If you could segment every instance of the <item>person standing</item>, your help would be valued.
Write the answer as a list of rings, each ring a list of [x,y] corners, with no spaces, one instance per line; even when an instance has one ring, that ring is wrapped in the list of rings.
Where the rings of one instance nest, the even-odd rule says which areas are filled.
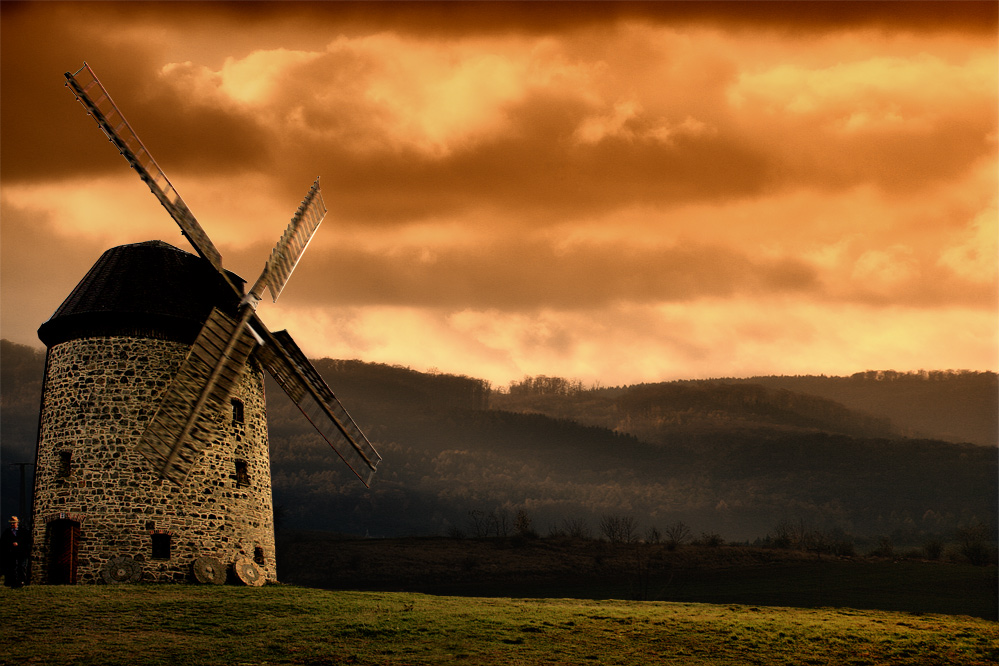
[[[2,557],[2,569],[7,587],[16,588],[23,586],[26,581],[26,566],[30,551],[30,537],[26,530],[20,527],[18,516],[11,516],[8,527],[0,537],[0,557]]]

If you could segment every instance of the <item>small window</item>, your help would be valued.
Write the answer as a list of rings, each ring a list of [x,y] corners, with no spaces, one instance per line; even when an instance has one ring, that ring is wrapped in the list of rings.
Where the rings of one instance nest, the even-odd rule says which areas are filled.
[[[238,459],[235,461],[236,483],[237,488],[249,486],[250,485],[250,481],[247,461]]]
[[[152,559],[167,560],[171,558],[171,534],[163,532],[152,533]]]
[[[259,565],[262,566],[266,565],[266,561],[263,548],[260,546],[256,546],[254,550],[254,562]]]
[[[58,476],[64,478],[70,476],[72,471],[72,451],[61,451],[59,454],[59,461]]]
[[[231,399],[232,417],[232,422],[234,425],[244,423],[244,403],[236,398]]]

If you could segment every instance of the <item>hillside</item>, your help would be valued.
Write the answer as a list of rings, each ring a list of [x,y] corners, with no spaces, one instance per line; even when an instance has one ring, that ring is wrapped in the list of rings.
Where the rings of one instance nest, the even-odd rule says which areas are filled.
[[[999,446],[999,376],[992,372],[871,372],[844,377],[806,376],[779,376],[670,382],[588,390],[558,378],[536,377],[512,384],[508,393],[493,393],[491,404],[494,408],[543,413],[620,430],[659,428],[671,436],[700,431],[774,427],[808,429],[865,437],[920,438],[989,446]]]
[[[375,535],[438,534],[510,529],[517,510],[527,510],[541,534],[580,528],[596,535],[604,515],[634,516],[640,532],[682,520],[698,532],[717,532],[732,540],[765,537],[782,519],[805,523],[813,529],[865,537],[892,535],[900,542],[918,543],[975,521],[994,523],[996,449],[905,438],[885,418],[857,412],[824,398],[763,386],[717,382],[685,382],[585,391],[551,378],[533,391],[487,392],[479,380],[352,362],[320,361],[317,365],[386,458],[371,491],[355,487],[320,447],[310,443],[304,424],[270,391],[275,494],[282,526]]]
[[[750,383],[812,395],[835,401],[849,408],[888,419],[901,435],[991,446],[999,445],[999,377],[993,372],[882,372],[870,371],[846,377],[760,377],[732,381]]]
[[[558,378],[534,378],[499,394],[482,380],[378,364],[320,359],[316,366],[385,458],[370,490],[363,488],[313,433],[307,421],[272,383],[267,386],[275,512],[279,527],[378,536],[434,535],[509,531],[518,510],[527,513],[539,533],[584,532],[598,536],[602,519],[610,516],[634,520],[638,533],[683,521],[696,533],[720,534],[730,541],[764,538],[780,523],[792,522],[826,534],[866,539],[889,536],[899,543],[920,544],[931,538],[949,539],[959,526],[996,524],[997,448],[903,437],[916,428],[877,411],[858,411],[825,396],[750,381],[674,382],[588,391]],[[4,462],[32,461],[44,356],[32,349],[4,341],[0,358],[2,401],[2,454]],[[977,422],[995,417],[984,405],[996,378],[993,373],[977,373],[978,385],[966,375],[947,375],[929,384],[942,404],[977,405]],[[17,468],[3,465],[3,513],[14,512],[17,505]],[[880,382],[875,388],[885,396],[905,382]],[[818,384],[844,384],[841,378],[814,378]]]

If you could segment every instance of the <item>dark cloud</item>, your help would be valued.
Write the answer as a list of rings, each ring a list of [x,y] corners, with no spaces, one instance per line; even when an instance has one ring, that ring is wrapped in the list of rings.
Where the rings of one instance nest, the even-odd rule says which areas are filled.
[[[394,223],[485,208],[509,210],[511,224],[534,224],[631,205],[745,198],[800,185],[843,188],[866,182],[894,191],[920,188],[960,172],[993,149],[982,139],[996,128],[994,115],[946,115],[921,134],[834,136],[817,131],[826,117],[730,118],[724,109],[723,90],[734,74],[731,63],[721,61],[681,74],[685,85],[697,84],[697,98],[668,107],[677,117],[638,115],[626,126],[632,133],[580,146],[572,136],[586,117],[604,110],[574,91],[537,90],[501,110],[508,127],[501,133],[453,147],[447,156],[431,155],[385,137],[378,107],[365,99],[363,86],[378,63],[344,49],[287,70],[266,109],[256,113],[196,87],[194,65],[180,65],[164,75],[160,72],[171,31],[220,32],[226,41],[281,17],[274,40],[291,47],[289,26],[309,26],[310,39],[326,43],[353,26],[449,36],[489,32],[550,32],[632,18],[683,24],[712,21],[714,25],[825,27],[890,25],[897,29],[979,31],[983,25],[995,25],[995,3],[680,3],[142,3],[57,3],[43,6],[3,3],[3,102],[0,176],[7,182],[113,172],[122,168],[121,161],[62,85],[62,72],[89,60],[156,159],[170,175],[186,171],[197,175],[255,171],[272,174],[289,198],[298,197],[302,183],[322,174],[344,218],[365,223]],[[661,142],[642,137],[658,121],[677,122],[692,111],[712,125],[713,133]],[[155,24],[158,31],[127,30]],[[309,132],[294,129],[299,120]]]
[[[83,171],[93,173],[121,167],[113,150],[91,151],[92,137],[84,133],[84,129],[101,134],[64,85],[64,72],[77,70],[87,57],[99,62],[122,63],[114,68],[115,87],[127,96],[139,87],[143,70],[152,71],[156,60],[145,45],[124,43],[96,37],[104,30],[111,32],[114,26],[103,22],[79,22],[71,4],[39,7],[31,3],[5,3],[0,3],[2,14],[2,38],[0,42],[0,76],[2,80],[3,111],[0,115],[0,178],[7,182],[19,180],[56,178]]]
[[[368,305],[402,306],[454,309],[495,309],[506,310],[551,308],[564,311],[597,309],[620,303],[644,304],[782,296],[827,303],[845,303],[880,306],[899,304],[920,309],[960,304],[972,308],[993,308],[999,293],[995,282],[969,280],[931,258],[909,260],[902,275],[891,257],[874,272],[850,274],[850,266],[824,272],[806,261],[786,256],[761,257],[719,244],[687,244],[656,248],[614,243],[557,245],[545,240],[518,239],[513,236],[487,244],[444,249],[410,246],[388,252],[376,252],[344,245],[333,250],[314,248],[296,271],[293,287],[284,298],[285,305],[306,304],[338,307]]]
[[[788,259],[754,259],[720,246],[695,245],[660,249],[642,249],[615,244],[583,245],[560,249],[544,241],[510,240],[485,246],[447,250],[409,248],[384,255],[345,247],[333,252],[315,252],[297,269],[295,290],[289,302],[302,298],[328,305],[400,305],[454,308],[494,308],[505,309],[550,307],[565,310],[601,307],[618,302],[664,302],[776,292],[802,294],[814,291],[818,285],[816,273],[804,263]]]
[[[318,168],[331,192],[336,192],[335,207],[343,219],[371,222],[401,222],[434,215],[456,214],[483,208],[507,210],[510,225],[557,223],[572,215],[593,214],[628,205],[729,199],[756,195],[773,186],[768,179],[776,168],[768,155],[739,137],[720,135],[680,138],[670,144],[654,141],[611,138],[596,145],[574,145],[573,134],[587,110],[577,101],[535,96],[505,113],[511,127],[501,135],[441,158],[413,149],[396,149],[358,154],[338,147],[336,141],[306,145],[292,151],[297,163],[286,168],[299,172],[297,181]]]
[[[232,105],[220,106],[191,93],[190,77],[175,71],[167,79],[149,84],[140,102],[121,109],[146,146],[164,169],[173,168],[197,175],[216,175],[249,171],[257,172],[265,170],[273,163],[273,150],[278,142],[274,140],[272,131],[251,113]]]
[[[65,85],[64,71],[75,72],[87,60],[144,143],[163,168],[201,173],[221,173],[260,168],[267,161],[267,132],[251,115],[234,108],[221,108],[191,93],[180,73],[163,80],[155,47],[134,35],[105,39],[114,32],[113,23],[78,22],[70,8],[58,5],[51,16],[15,13],[20,29],[4,29],[2,47],[3,111],[0,122],[3,139],[0,158],[0,177],[9,182],[115,172],[124,164],[93,121]]]
[[[785,31],[828,31],[849,28],[877,28],[926,32],[953,31],[994,32],[999,21],[996,3],[984,2],[821,1],[677,2],[438,2],[227,2],[185,3],[191,7],[174,8],[174,3],[154,3],[126,12],[182,24],[206,20],[223,20],[247,27],[273,24],[273,20],[287,20],[290,14],[301,20],[334,24],[345,34],[384,29],[438,37],[461,34],[500,34],[521,33],[542,34],[629,20],[653,21],[671,25],[709,24],[753,28],[765,27]],[[126,14],[120,7],[113,11]]]

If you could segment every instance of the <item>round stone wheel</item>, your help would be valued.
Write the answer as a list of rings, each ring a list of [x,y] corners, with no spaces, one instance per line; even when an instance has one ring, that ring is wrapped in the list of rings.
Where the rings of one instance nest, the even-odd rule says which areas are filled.
[[[101,571],[101,577],[104,582],[108,584],[119,584],[136,583],[142,578],[142,564],[129,557],[114,557],[105,564]]]
[[[265,579],[263,572],[255,562],[244,557],[240,557],[233,564],[233,571],[236,581],[247,586],[263,586]]]
[[[226,580],[226,568],[219,559],[211,556],[204,555],[196,558],[192,564],[192,571],[195,581],[202,584],[212,584],[216,585],[223,584]]]

